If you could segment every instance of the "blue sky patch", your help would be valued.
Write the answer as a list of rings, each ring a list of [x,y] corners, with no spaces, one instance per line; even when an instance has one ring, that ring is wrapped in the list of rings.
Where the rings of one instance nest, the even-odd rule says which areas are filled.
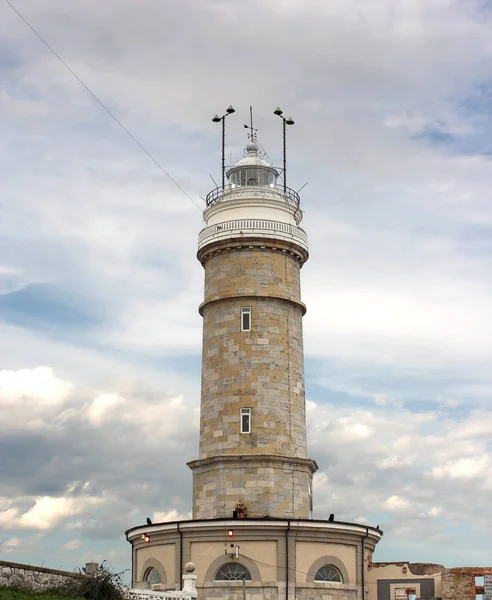
[[[10,324],[26,327],[37,330],[57,330],[69,328],[74,329],[85,329],[93,327],[100,323],[100,319],[88,312],[72,298],[68,297],[61,289],[45,284],[31,284],[20,290],[0,296],[0,313],[4,321]]]

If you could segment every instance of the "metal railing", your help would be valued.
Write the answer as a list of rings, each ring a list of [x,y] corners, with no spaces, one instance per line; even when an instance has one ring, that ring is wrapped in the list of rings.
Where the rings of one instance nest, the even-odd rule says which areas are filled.
[[[300,196],[296,191],[288,187],[284,189],[284,185],[275,184],[271,184],[267,186],[242,186],[229,184],[224,187],[217,187],[206,195],[206,203],[207,207],[211,206],[222,199],[223,197],[237,192],[242,193],[249,191],[260,191],[264,193],[272,193],[276,196],[281,196],[285,201],[298,207],[300,204]]]
[[[125,590],[124,591],[124,597],[128,600],[174,600],[179,599],[186,600],[190,600],[190,595],[182,591],[162,591],[130,588]]]
[[[287,240],[286,241],[294,240],[307,250],[308,242],[307,235],[303,229],[289,224],[271,220],[261,219],[240,219],[229,221],[207,227],[200,232],[198,241],[200,248],[210,241],[228,237],[251,236],[256,234],[260,237],[270,237]]]

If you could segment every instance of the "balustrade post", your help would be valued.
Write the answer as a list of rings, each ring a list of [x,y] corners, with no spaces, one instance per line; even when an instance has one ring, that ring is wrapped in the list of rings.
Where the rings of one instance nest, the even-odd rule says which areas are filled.
[[[196,583],[197,577],[194,573],[195,569],[195,565],[192,561],[185,564],[185,573],[183,576],[183,591],[188,597],[193,598],[197,597]]]

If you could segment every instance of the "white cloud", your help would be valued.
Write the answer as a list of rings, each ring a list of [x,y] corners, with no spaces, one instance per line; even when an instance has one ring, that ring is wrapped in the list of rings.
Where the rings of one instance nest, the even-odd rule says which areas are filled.
[[[162,522],[166,522],[191,519],[192,515],[191,512],[183,513],[179,513],[177,510],[173,509],[165,512],[153,512],[153,522],[157,523]]]
[[[34,439],[36,453],[24,453],[14,437],[6,437],[7,451],[12,458],[7,466],[11,473],[10,497],[0,498],[0,524],[6,531],[25,530],[53,532],[62,526],[81,535],[98,538],[124,529],[135,521],[139,522],[144,514],[155,512],[165,518],[188,515],[189,500],[180,499],[181,479],[174,471],[187,475],[185,464],[187,457],[193,458],[196,450],[192,446],[198,430],[198,410],[186,404],[182,396],[172,397],[133,381],[120,379],[117,383],[120,393],[109,390],[96,393],[78,388],[64,381],[71,398],[69,409],[61,393],[59,403],[36,408],[28,389],[18,396],[15,413],[5,412],[10,421],[4,424],[29,446]],[[169,451],[183,456],[183,463],[168,463],[161,477],[154,477],[156,456],[165,456]],[[61,493],[41,496],[31,492],[37,488],[60,489]],[[30,420],[36,419],[38,425],[35,431],[24,422],[22,415],[31,410]],[[167,517],[154,509],[163,501],[170,507]],[[169,495],[164,499],[159,486],[168,481]],[[50,369],[50,380],[61,381]],[[27,369],[22,371],[23,378],[30,380]],[[129,442],[138,439],[138,445]],[[135,512],[136,502],[140,508]]]
[[[411,507],[411,503],[407,500],[397,495],[393,495],[385,500],[383,507],[388,510],[391,511],[401,512],[409,510]]]
[[[492,477],[492,464],[490,459],[490,455],[483,455],[467,458],[463,458],[453,461],[448,462],[442,466],[438,466],[433,469],[433,475],[440,478],[447,476],[454,478],[463,478],[467,479],[474,478],[481,476],[485,476]]]
[[[405,113],[391,115],[386,118],[384,122],[388,127],[403,128],[413,135],[421,134],[430,131],[435,133],[461,135],[471,134],[473,131],[472,127],[462,122],[457,115],[451,113],[446,105],[438,107],[441,109],[430,115],[417,114],[409,112]]]
[[[98,427],[104,419],[109,420],[113,417],[114,419],[114,413],[120,409],[121,405],[127,401],[118,394],[116,393],[111,393],[98,396],[92,401],[88,409],[88,417],[92,424]]]
[[[339,422],[341,428],[340,435],[348,441],[352,440],[365,439],[374,436],[374,431],[364,423],[355,421],[360,417],[357,415],[347,417],[342,417]]]
[[[179,433],[180,422],[188,421],[188,427],[198,427],[198,412],[196,408],[192,409],[185,404],[182,395],[173,398],[162,397],[159,402],[152,404],[147,403],[145,397],[141,398],[137,394],[130,397],[124,397],[116,393],[106,393],[98,396],[89,404],[86,410],[86,415],[91,424],[98,427],[104,424],[111,426],[118,424],[124,424],[132,428],[135,434],[146,438],[148,444],[153,440],[159,443],[166,443],[167,436],[174,440]]]
[[[18,509],[14,507],[7,509],[0,512],[0,525],[6,529],[7,529],[15,523],[18,516]]]
[[[39,431],[45,429],[53,429],[59,426],[71,415],[69,403],[74,388],[73,384],[56,377],[51,367],[40,366],[33,369],[5,370],[0,371],[0,431],[11,432],[17,430]]]
[[[406,465],[404,464],[409,464],[410,460],[409,458],[403,459],[396,455],[392,455],[385,458],[377,463],[380,468],[385,469],[389,469],[396,468]]]
[[[390,252],[391,241],[374,232],[365,247],[371,246],[372,259],[375,263],[369,272],[367,261],[360,256],[360,265],[350,265],[354,273],[343,272],[344,263],[337,267],[335,259],[329,277],[324,276],[325,269],[319,262],[309,271],[309,280],[304,282],[304,298],[308,307],[306,318],[306,346],[308,355],[343,361],[352,361],[372,366],[387,365],[398,369],[417,368],[423,371],[447,368],[466,363],[474,373],[488,374],[487,365],[492,352],[492,321],[489,317],[489,307],[492,302],[492,289],[481,282],[469,282],[450,264],[435,268],[434,272],[416,271],[416,256],[408,255],[399,266],[382,255]],[[349,237],[335,240],[348,249]],[[399,245],[396,234],[382,234]],[[325,299],[329,299],[330,310],[325,310]],[[330,345],[325,342],[327,334],[331,340]],[[424,255],[422,261],[433,259]],[[368,271],[372,280],[366,281]],[[356,284],[354,277],[360,278]]]
[[[4,497],[0,497],[0,511],[3,511],[11,507],[12,503],[12,499]]]
[[[59,523],[68,518],[97,508],[105,501],[101,498],[81,497],[76,498],[62,497],[46,497],[36,498],[34,505],[22,514],[19,508],[14,507],[0,513],[0,523],[6,530],[21,529],[26,529],[43,531],[55,528]]]
[[[81,530],[84,526],[84,522],[82,521],[74,521],[66,524],[65,529],[68,531]]]
[[[4,370],[0,371],[0,400],[4,403],[13,404],[25,398],[28,398],[36,402],[41,402],[45,405],[59,404],[65,400],[73,389],[73,385],[69,382],[63,381],[55,377],[53,370],[49,367],[40,366],[33,369],[21,369],[17,371]]]
[[[70,540],[65,543],[63,547],[63,549],[70,551],[76,550],[80,549],[83,545],[83,544],[80,540],[74,539],[75,540]]]
[[[126,390],[126,394],[102,391],[90,400],[85,398],[92,393],[88,390],[84,391],[84,396],[74,394],[74,384],[59,379],[49,367],[37,367],[33,369],[22,369],[18,371],[0,371],[0,413],[2,417],[0,428],[11,431],[16,429],[35,431],[53,429],[66,430],[72,426],[74,422],[83,422],[92,427],[113,426],[117,423],[132,428],[134,434],[144,435],[149,443],[160,443],[171,435],[173,440],[181,426],[181,421],[185,421],[190,428],[198,426],[198,410],[187,406],[182,395],[171,397],[167,393],[159,397],[159,402],[149,402],[142,390],[129,380],[118,380],[119,387]]]
[[[333,512],[338,520],[349,521],[362,519],[360,509],[364,507],[363,520],[373,525],[379,524],[385,533],[384,540],[376,555],[378,560],[404,559],[408,555],[419,559],[419,553],[401,540],[419,538],[433,544],[441,543],[457,518],[466,525],[463,536],[460,546],[465,548],[472,537],[479,546],[486,548],[488,527],[487,506],[490,501],[492,486],[488,434],[477,435],[476,424],[490,422],[492,411],[482,411],[478,417],[473,411],[467,417],[461,414],[461,404],[432,411],[424,404],[412,408],[372,405],[367,397],[366,402],[371,410],[362,410],[335,404],[316,404],[311,401],[308,416],[309,455],[316,460],[320,468],[314,479],[314,501],[315,517],[326,518]],[[342,425],[348,418],[363,423],[372,430],[374,435],[344,442]],[[444,550],[438,560],[439,551],[434,548],[434,560],[447,561]],[[404,547],[409,554],[401,555]],[[470,484],[463,485],[464,477]],[[356,398],[357,403],[363,403],[362,399]]]

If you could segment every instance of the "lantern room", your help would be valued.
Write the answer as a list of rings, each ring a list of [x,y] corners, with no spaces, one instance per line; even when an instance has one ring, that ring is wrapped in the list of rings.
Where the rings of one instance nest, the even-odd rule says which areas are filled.
[[[268,164],[268,162],[261,158],[259,154],[259,147],[257,142],[253,140],[246,145],[246,156],[235,164],[226,174],[232,188],[250,186],[271,187],[275,187],[279,174],[277,170]]]

